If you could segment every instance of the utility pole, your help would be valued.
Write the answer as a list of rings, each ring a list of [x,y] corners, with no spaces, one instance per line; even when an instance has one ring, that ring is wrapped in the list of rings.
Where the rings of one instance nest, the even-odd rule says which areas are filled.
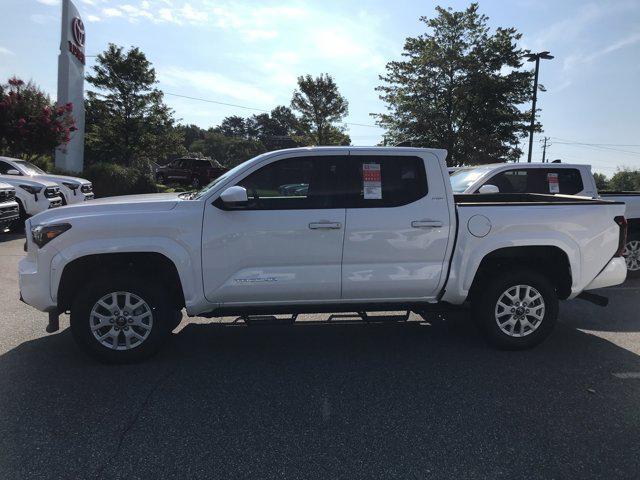
[[[545,163],[546,155],[547,143],[549,139],[550,138],[545,136],[543,139],[543,150],[542,163]]]
[[[535,67],[534,84],[531,115],[529,138],[528,163],[530,163],[532,159],[532,145],[534,132],[536,107],[538,84],[539,67],[540,59],[553,59],[554,57],[550,55],[548,51],[543,51],[535,54],[531,53],[525,55],[530,62],[535,62]]]

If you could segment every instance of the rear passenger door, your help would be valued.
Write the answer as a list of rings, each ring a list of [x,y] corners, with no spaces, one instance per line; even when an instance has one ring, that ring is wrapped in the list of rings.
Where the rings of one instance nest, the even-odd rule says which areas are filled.
[[[450,219],[444,182],[440,166],[435,156],[427,162],[419,156],[360,155],[352,153],[349,158],[348,191],[345,201],[347,208],[342,270],[342,299],[347,300],[393,300],[411,299],[422,300],[432,298],[437,295],[444,266],[444,260],[450,235]],[[428,182],[429,176],[433,176],[433,182]]]

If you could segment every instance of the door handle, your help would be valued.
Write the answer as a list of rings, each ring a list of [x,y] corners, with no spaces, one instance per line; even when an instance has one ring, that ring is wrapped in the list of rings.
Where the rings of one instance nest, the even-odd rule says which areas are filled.
[[[341,227],[341,223],[337,222],[326,222],[320,221],[322,222],[313,222],[308,225],[310,229],[340,229]]]
[[[414,228],[438,228],[443,226],[443,223],[440,221],[425,220],[421,221],[412,221],[410,225]]]

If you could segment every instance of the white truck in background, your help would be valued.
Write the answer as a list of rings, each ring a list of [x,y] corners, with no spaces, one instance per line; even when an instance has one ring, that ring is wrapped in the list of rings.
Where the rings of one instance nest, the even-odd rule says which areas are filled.
[[[590,165],[553,163],[499,163],[459,168],[450,174],[453,191],[458,194],[526,193],[572,195],[623,202],[626,206],[625,216],[628,223],[628,231],[624,253],[629,275],[635,277],[640,276],[640,192],[598,191]]]
[[[66,175],[60,175],[50,174],[44,171],[37,166],[27,161],[9,157],[0,156],[0,175],[7,175],[18,176],[36,181],[41,180],[52,182],[58,185],[63,205],[68,205],[85,202],[94,198],[93,187],[91,182],[85,179]]]
[[[42,213],[27,221],[27,255],[18,263],[21,300],[50,315],[47,331],[57,330],[59,313],[70,311],[73,337],[87,352],[101,360],[116,362],[136,361],[157,351],[166,335],[176,326],[183,306],[189,315],[211,317],[292,314],[319,312],[361,312],[410,310],[425,316],[435,309],[468,304],[487,341],[500,348],[519,349],[535,346],[550,334],[558,316],[558,300],[579,297],[595,300],[591,290],[622,283],[627,275],[622,252],[626,230],[623,203],[585,198],[527,194],[514,199],[504,195],[453,195],[443,150],[408,148],[323,147],[283,150],[260,155],[232,169],[196,193],[139,195],[107,198]],[[292,184],[306,188],[287,189]]]
[[[39,213],[58,207],[62,206],[62,199],[60,196],[60,188],[56,183],[45,180],[34,180],[29,177],[25,177],[13,175],[0,175],[0,182],[7,184],[15,189],[15,200],[19,208],[19,217],[10,228],[19,230],[23,228],[25,220],[30,217]]]
[[[13,225],[19,217],[19,207],[15,199],[16,192],[14,187],[6,183],[0,182],[0,234],[5,228]]]

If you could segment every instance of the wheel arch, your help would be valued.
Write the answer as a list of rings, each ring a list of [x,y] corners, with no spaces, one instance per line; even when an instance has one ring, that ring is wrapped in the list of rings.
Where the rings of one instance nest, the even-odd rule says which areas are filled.
[[[76,292],[90,279],[96,275],[107,275],[126,272],[133,269],[136,274],[158,279],[168,287],[168,294],[176,307],[181,308],[185,305],[185,298],[183,284],[175,262],[161,252],[132,251],[130,252],[104,253],[89,254],[77,257],[65,265],[60,276],[60,280],[58,284],[56,297],[59,311],[65,311],[69,310],[75,298]]]
[[[481,293],[481,287],[491,276],[504,271],[512,271],[517,268],[525,269],[537,272],[555,284],[559,299],[566,299],[571,295],[573,279],[571,265],[568,254],[558,246],[514,246],[500,248],[490,252],[483,257],[477,269],[468,295],[472,298]]]

